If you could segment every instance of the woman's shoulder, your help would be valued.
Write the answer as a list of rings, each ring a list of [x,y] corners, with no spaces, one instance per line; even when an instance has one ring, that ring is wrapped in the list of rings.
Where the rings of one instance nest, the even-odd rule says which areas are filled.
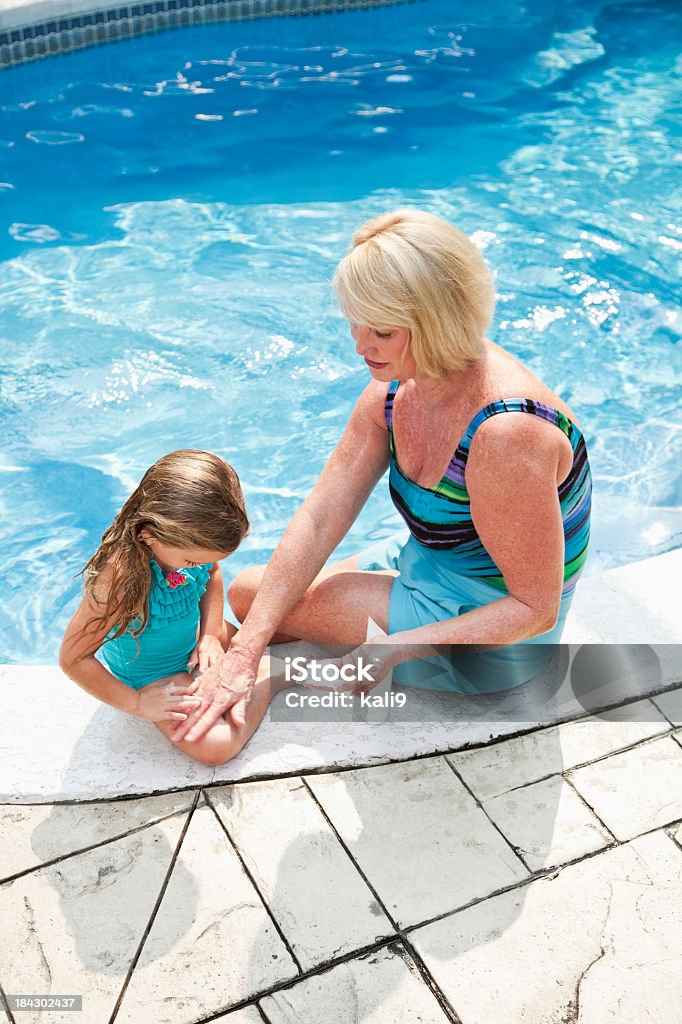
[[[386,410],[390,392],[395,386],[395,382],[388,383],[372,380],[366,386],[357,400],[354,409],[355,414],[367,419],[387,432]]]
[[[494,391],[500,398],[517,399],[526,399],[548,407],[559,412],[573,423],[578,430],[582,429],[573,411],[567,403],[548,386],[537,377],[518,359],[499,345],[489,341],[491,357],[491,374],[494,380]],[[504,424],[498,423],[494,429],[499,431],[504,429]],[[495,417],[497,421],[505,417]]]

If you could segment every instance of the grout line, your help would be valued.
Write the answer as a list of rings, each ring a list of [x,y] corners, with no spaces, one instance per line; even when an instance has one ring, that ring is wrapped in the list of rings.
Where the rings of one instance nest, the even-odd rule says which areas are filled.
[[[188,804],[185,808],[181,808],[160,817],[147,821],[140,825],[119,834],[114,834],[100,841],[45,861],[4,878],[0,878],[0,886],[39,871],[45,868],[53,866],[71,858],[76,857],[101,847],[133,835],[163,821],[168,820],[180,814],[186,814],[191,808],[193,804]]]
[[[600,755],[591,760],[574,765],[568,768],[564,768],[561,774],[576,771],[588,766],[599,763],[608,759],[634,750],[640,747],[652,744],[672,736],[672,729],[667,729],[662,732],[646,737],[640,739],[624,747],[620,747],[605,754]]]
[[[414,946],[407,936],[403,936],[402,940],[404,944],[405,950],[413,961],[416,968],[424,983],[432,993],[439,1004],[444,1014],[450,1022],[450,1024],[463,1024],[462,1020],[456,1012],[454,1008],[447,999]]]
[[[575,717],[560,718],[555,721],[533,726],[513,732],[506,733],[491,740],[459,745],[451,748],[436,749],[422,753],[411,753],[401,757],[381,757],[363,764],[331,764],[323,766],[293,770],[289,772],[253,774],[237,779],[218,779],[207,785],[222,785],[247,784],[252,782],[271,781],[284,778],[295,778],[350,771],[389,764],[395,764],[491,748],[510,740],[532,735],[536,733],[596,717],[632,704],[651,699],[651,694],[642,694],[625,700],[620,703],[591,709]],[[681,687],[679,682],[674,685],[660,691],[666,693]],[[649,739],[655,739],[667,734],[670,730],[666,729]],[[399,720],[394,719],[395,724],[400,724]]]
[[[564,782],[571,787],[573,791],[596,820],[612,838],[617,845],[623,842],[616,836],[603,819],[590,804],[577,787],[573,780],[566,775],[562,776]]]
[[[132,959],[125,979],[107,1024],[113,1024],[117,1015],[131,979],[153,925],[179,856],[184,839],[203,791],[199,788],[195,792],[194,800],[191,806],[163,881],[156,901],[144,932],[137,949]]]
[[[210,800],[206,792],[204,792],[204,798],[216,819],[220,828],[222,829],[240,862],[242,868],[251,882],[275,928],[300,974],[304,973],[299,961],[281,927],[275,917],[239,850],[228,829]]]
[[[197,788],[201,788],[206,783],[196,782],[182,787],[144,791],[84,799],[77,798],[61,800],[28,800],[20,801],[0,800],[0,807],[17,808],[30,807],[103,806],[110,803],[125,803],[188,792],[188,803],[190,803]]]
[[[256,1006],[265,1024],[271,1024],[259,1001],[278,992],[289,990],[310,979],[327,973],[345,963],[364,958],[383,949],[395,954],[405,961],[406,955],[413,960],[419,974],[438,1002],[451,1024],[463,1024],[440,991],[418,954],[413,955],[411,946],[405,936],[401,934],[385,938],[369,946],[363,947],[312,968],[300,976],[278,983],[263,991],[253,994],[240,1002],[219,1010],[209,1016],[202,1019],[198,1024],[210,1024],[214,1021],[222,1020],[224,1015],[251,1006]],[[408,968],[414,973],[412,968],[408,963]]]
[[[326,973],[343,964],[359,958],[363,958],[384,948],[390,949],[401,936],[393,935],[381,939],[371,944],[346,953],[332,960],[319,964],[297,976],[277,983],[268,988],[251,994],[246,998],[226,1008],[222,1008],[209,1016],[202,1019],[198,1024],[209,1024],[214,1021],[222,1019],[225,1015],[255,1004],[265,997],[277,992],[288,990],[310,979]],[[259,1011],[264,1015],[264,1011],[259,1007]]]
[[[679,728],[670,718],[666,713],[659,705],[656,701],[656,697],[662,696],[664,696],[670,692],[675,692],[675,689],[666,691],[662,694],[658,694],[654,697],[649,698],[652,702],[656,708],[666,720],[670,722],[671,726],[674,728]]]
[[[682,840],[678,840],[672,833],[667,833],[669,837],[672,841],[675,846],[679,848],[680,852],[682,852]],[[673,828],[680,824],[680,822],[676,823],[673,823]],[[666,826],[667,829],[672,826]]]
[[[529,878],[494,891],[460,906],[417,924],[407,926],[404,930],[406,936],[413,931],[425,927],[473,907],[487,900],[524,887],[537,881],[559,876],[565,869],[602,855],[630,844],[642,836],[664,831],[669,828],[682,824],[682,818],[675,821],[656,826],[623,841],[617,841],[611,845],[582,855],[564,863],[539,870]]]
[[[4,989],[0,982],[0,1007],[4,1008],[6,1012],[9,1024],[16,1024],[16,1020],[9,1006]]]
[[[443,757],[442,759],[450,769],[461,784],[470,795],[487,819],[499,834],[517,858],[521,863],[524,869],[532,875],[533,871],[523,858],[519,851],[502,831],[495,821],[491,818],[482,802],[476,795],[450,762],[447,757]]]
[[[682,687],[679,681],[665,688],[661,688],[657,694],[642,694],[628,699],[618,704],[592,709],[577,717],[560,718],[555,721],[533,726],[470,745],[465,744],[445,749],[436,749],[422,753],[412,753],[399,758],[388,756],[360,764],[347,765],[331,763],[325,766],[299,769],[288,772],[272,772],[247,775],[241,778],[225,779],[215,779],[219,767],[214,767],[212,779],[206,782],[175,789],[167,789],[86,800],[43,801],[28,803],[18,803],[10,801],[0,801],[0,806],[14,807],[31,806],[51,806],[101,804],[117,801],[136,800],[175,793],[191,792],[198,788],[246,784],[288,778],[299,778],[304,776],[337,773],[390,764],[396,764],[487,749],[511,740],[594,717],[645,700],[653,700],[655,696],[664,695]],[[680,729],[656,705],[657,709],[674,729]],[[666,730],[649,739],[659,738],[671,731]],[[112,40],[117,42],[126,40]]]
[[[345,851],[356,870],[362,878],[393,928],[394,928],[396,935],[400,935],[400,928],[396,921],[386,907],[378,892],[370,881],[364,870],[360,866],[350,849],[337,830],[333,822],[327,813],[324,807],[314,792],[307,783],[304,777],[301,777],[301,781],[314,802],[318,807],[323,817],[329,825],[330,829],[340,845]]]
[[[646,744],[654,742],[670,736],[676,739],[673,735],[671,729],[665,729],[661,732],[634,741],[628,745],[616,748],[603,754],[598,755],[590,760],[578,762],[570,767],[562,766],[562,768],[537,778],[530,779],[503,791],[492,795],[486,799],[493,799],[498,796],[519,791],[537,783],[543,782],[560,775],[565,778],[566,774],[600,762],[617,755],[628,752]],[[455,753],[447,752],[440,755],[447,759]]]

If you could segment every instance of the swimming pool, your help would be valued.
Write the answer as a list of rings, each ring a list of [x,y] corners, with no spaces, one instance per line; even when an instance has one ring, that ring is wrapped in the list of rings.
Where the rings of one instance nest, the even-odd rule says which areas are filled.
[[[242,478],[253,524],[251,537],[224,567],[225,575],[267,557],[319,472],[368,376],[330,295],[328,281],[356,226],[378,211],[413,204],[447,217],[477,239],[495,272],[500,297],[492,337],[523,360],[572,405],[588,439],[595,483],[592,549],[587,571],[615,566],[680,546],[679,317],[675,307],[682,224],[674,199],[679,169],[672,113],[680,18],[673,4],[493,2],[423,2],[340,14],[210,25],[160,34],[13,68],[0,74],[0,292],[3,375],[2,662],[55,662],[59,638],[78,597],[77,574],[143,469],[167,450],[187,446],[215,449],[232,461]],[[345,555],[401,525],[385,487],[379,486],[338,554]]]

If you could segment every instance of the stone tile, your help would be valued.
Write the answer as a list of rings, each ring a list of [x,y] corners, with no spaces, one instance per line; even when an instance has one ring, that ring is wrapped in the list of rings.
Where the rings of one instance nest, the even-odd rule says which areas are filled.
[[[483,801],[518,787],[608,754],[670,729],[670,724],[650,700],[642,700],[611,710],[606,717],[592,717],[547,728],[513,738],[479,749],[448,754],[447,758],[477,797]]]
[[[430,990],[420,977],[413,963],[401,948],[389,947],[344,963],[261,1000],[262,1007],[270,1024],[319,1024],[332,1021],[336,1024],[444,1024],[448,1019]]]
[[[485,810],[533,872],[562,864],[594,852],[614,842],[613,838],[601,824],[562,776],[553,776],[548,779],[519,788],[484,802]]]
[[[297,968],[219,822],[210,808],[202,804],[194,814],[164,896],[116,1018],[118,1024],[188,1024],[239,1003],[277,983],[298,975]]]
[[[83,995],[84,1021],[107,1021],[145,931],[181,834],[186,815],[178,815],[134,834],[36,871],[0,886],[0,915],[3,937],[0,947],[0,978],[6,993],[79,993]],[[190,886],[176,923],[180,932],[189,928],[195,911],[195,895]],[[21,1024],[44,1024],[45,1013],[21,1012]],[[73,1012],[50,1013],[50,1024],[73,1024]]]
[[[258,888],[292,948],[303,970],[373,943],[379,938],[394,934],[394,929],[303,783],[300,779],[284,779],[211,789],[209,798],[243,858]]]
[[[679,1008],[682,1003],[682,973],[679,969],[679,951],[682,941],[680,852],[663,832],[656,832],[476,905],[409,933],[410,938],[462,1024],[504,1020],[542,1024],[584,1021],[593,1024],[679,1024]]]
[[[118,837],[156,820],[189,808],[194,797],[193,793],[184,792],[140,799],[93,804],[19,805],[0,805],[0,880],[57,858]]]
[[[682,749],[671,736],[665,736],[567,773],[567,777],[614,835],[622,841],[671,822],[682,817]]]
[[[403,926],[423,921],[527,877],[526,870],[442,757],[419,760],[328,775],[311,776],[306,780],[393,918]]]
[[[675,726],[682,726],[682,687],[675,689],[651,698],[653,702]]]

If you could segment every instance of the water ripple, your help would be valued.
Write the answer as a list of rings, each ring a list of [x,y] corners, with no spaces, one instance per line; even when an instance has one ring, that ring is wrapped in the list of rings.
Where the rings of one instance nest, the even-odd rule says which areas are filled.
[[[4,72],[0,130],[3,164],[0,204],[3,441],[2,543],[8,567],[1,660],[54,661],[60,632],[78,596],[72,580],[124,499],[153,459],[173,448],[198,445],[224,453],[241,473],[254,526],[248,541],[226,566],[227,574],[268,556],[332,450],[367,376],[331,295],[329,279],[356,226],[379,211],[412,204],[445,216],[473,236],[494,271],[499,297],[493,336],[567,399],[585,429],[596,478],[591,571],[664,551],[681,544],[678,267],[682,236],[678,189],[674,78],[681,64],[674,42],[679,17],[663,6],[644,23],[633,6],[581,2],[551,15],[539,0],[517,4],[427,1],[324,18],[236,23],[156,36]],[[401,525],[384,488],[379,486],[338,552],[344,556]],[[85,125],[82,136],[62,129]]]

